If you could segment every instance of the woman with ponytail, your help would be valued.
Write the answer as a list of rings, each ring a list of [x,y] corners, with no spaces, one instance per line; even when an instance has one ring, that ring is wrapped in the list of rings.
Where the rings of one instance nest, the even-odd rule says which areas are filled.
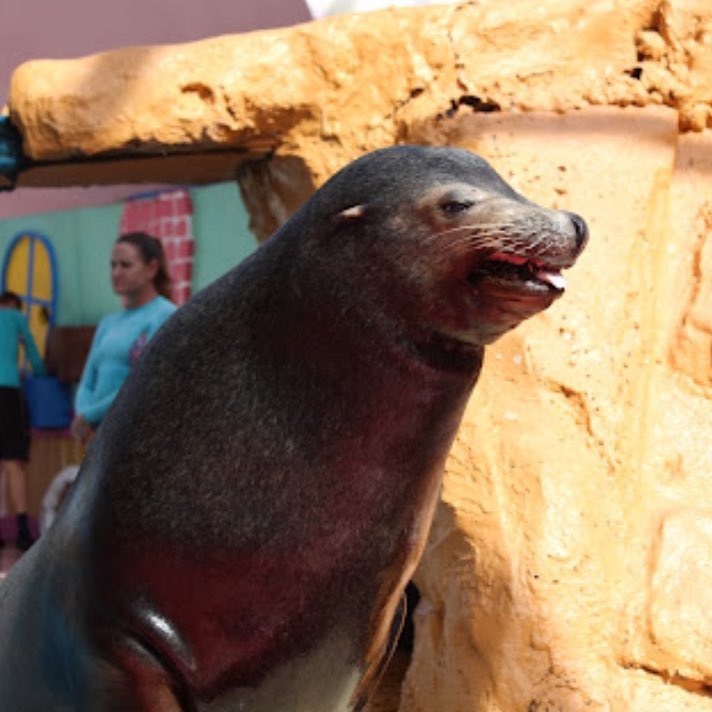
[[[120,388],[146,344],[176,308],[170,300],[171,283],[161,242],[156,238],[140,231],[121,235],[114,245],[111,258],[111,279],[114,292],[122,298],[124,308],[118,312],[105,316],[98,325],[76,394],[75,405],[76,414],[71,427],[72,433],[82,444],[87,444],[112,403]]]

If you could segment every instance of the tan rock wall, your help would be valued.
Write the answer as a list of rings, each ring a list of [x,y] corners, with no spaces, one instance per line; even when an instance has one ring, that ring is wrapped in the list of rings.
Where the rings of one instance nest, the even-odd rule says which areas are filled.
[[[712,281],[707,260],[712,132],[679,137],[676,112],[665,109],[612,109],[561,115],[495,115],[464,118],[448,127],[447,140],[482,152],[520,191],[541,202],[582,212],[591,226],[592,242],[571,274],[569,291],[557,305],[490,347],[484,371],[448,463],[441,505],[417,579],[424,600],[416,613],[416,649],[401,698],[400,712],[526,712],[595,710],[676,712],[712,710],[712,493],[710,309]]]
[[[367,150],[409,139],[414,129],[458,111],[566,111],[594,105],[665,105],[678,109],[681,128],[700,130],[710,124],[712,93],[712,27],[708,0],[515,0],[481,0],[476,2],[333,17],[287,29],[219,37],[182,45],[125,48],[75,60],[35,60],[21,65],[13,74],[9,110],[22,133],[27,154],[41,165],[27,167],[19,180],[26,185],[57,184],[63,175],[42,165],[43,161],[81,163],[84,170],[67,172],[67,181],[86,183],[107,181],[102,162],[120,156],[121,180],[186,180],[180,169],[200,180],[226,178],[226,170],[254,157],[274,156],[300,161],[315,186],[348,161]],[[186,164],[127,162],[125,158],[196,152],[223,154],[228,160]],[[273,213],[265,226],[280,219]]]

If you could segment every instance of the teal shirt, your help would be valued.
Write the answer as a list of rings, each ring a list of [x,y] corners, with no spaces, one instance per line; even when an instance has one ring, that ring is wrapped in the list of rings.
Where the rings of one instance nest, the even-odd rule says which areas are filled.
[[[0,386],[9,387],[20,387],[20,374],[18,366],[19,346],[22,342],[33,371],[37,376],[45,373],[44,365],[40,357],[33,337],[29,329],[26,317],[16,308],[0,307]]]
[[[105,316],[98,325],[76,394],[75,411],[92,425],[96,425],[102,420],[145,345],[163,323],[177,309],[173,303],[160,295],[138,308],[128,309]]]

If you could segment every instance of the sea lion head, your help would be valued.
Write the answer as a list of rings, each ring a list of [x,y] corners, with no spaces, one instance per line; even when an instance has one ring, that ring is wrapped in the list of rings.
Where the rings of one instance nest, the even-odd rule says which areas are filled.
[[[565,292],[566,280],[560,272],[572,266],[589,239],[585,220],[572,212],[544,208],[523,197],[507,184],[485,160],[467,150],[419,146],[398,146],[369,153],[333,176],[309,203],[309,223],[314,226],[310,243],[321,253],[340,250],[340,259],[328,261],[339,265],[342,293],[354,289],[370,314],[391,316],[391,328],[410,330],[409,337],[420,343],[430,342],[481,346],[489,343],[524,320],[548,307]],[[312,266],[320,262],[314,249]]]

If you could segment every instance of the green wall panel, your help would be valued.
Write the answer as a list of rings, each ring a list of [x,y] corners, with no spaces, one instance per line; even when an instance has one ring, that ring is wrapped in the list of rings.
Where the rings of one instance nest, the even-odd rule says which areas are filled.
[[[0,256],[4,257],[8,245],[17,234],[29,230],[39,232],[50,240],[56,251],[59,276],[59,298],[56,324],[61,325],[94,324],[105,314],[120,308],[120,302],[111,289],[109,274],[110,249],[118,235],[122,203],[69,211],[57,212],[0,220]],[[248,227],[248,218],[235,183],[223,183],[191,189],[194,210],[193,229],[196,245],[193,269],[193,292],[201,289],[250,254],[258,246]]]
[[[213,281],[233,266],[238,264],[258,246],[248,226],[248,216],[241,199],[236,183],[229,182],[191,189],[194,207],[193,228],[196,241],[196,250],[193,268],[193,290],[197,291]]]

